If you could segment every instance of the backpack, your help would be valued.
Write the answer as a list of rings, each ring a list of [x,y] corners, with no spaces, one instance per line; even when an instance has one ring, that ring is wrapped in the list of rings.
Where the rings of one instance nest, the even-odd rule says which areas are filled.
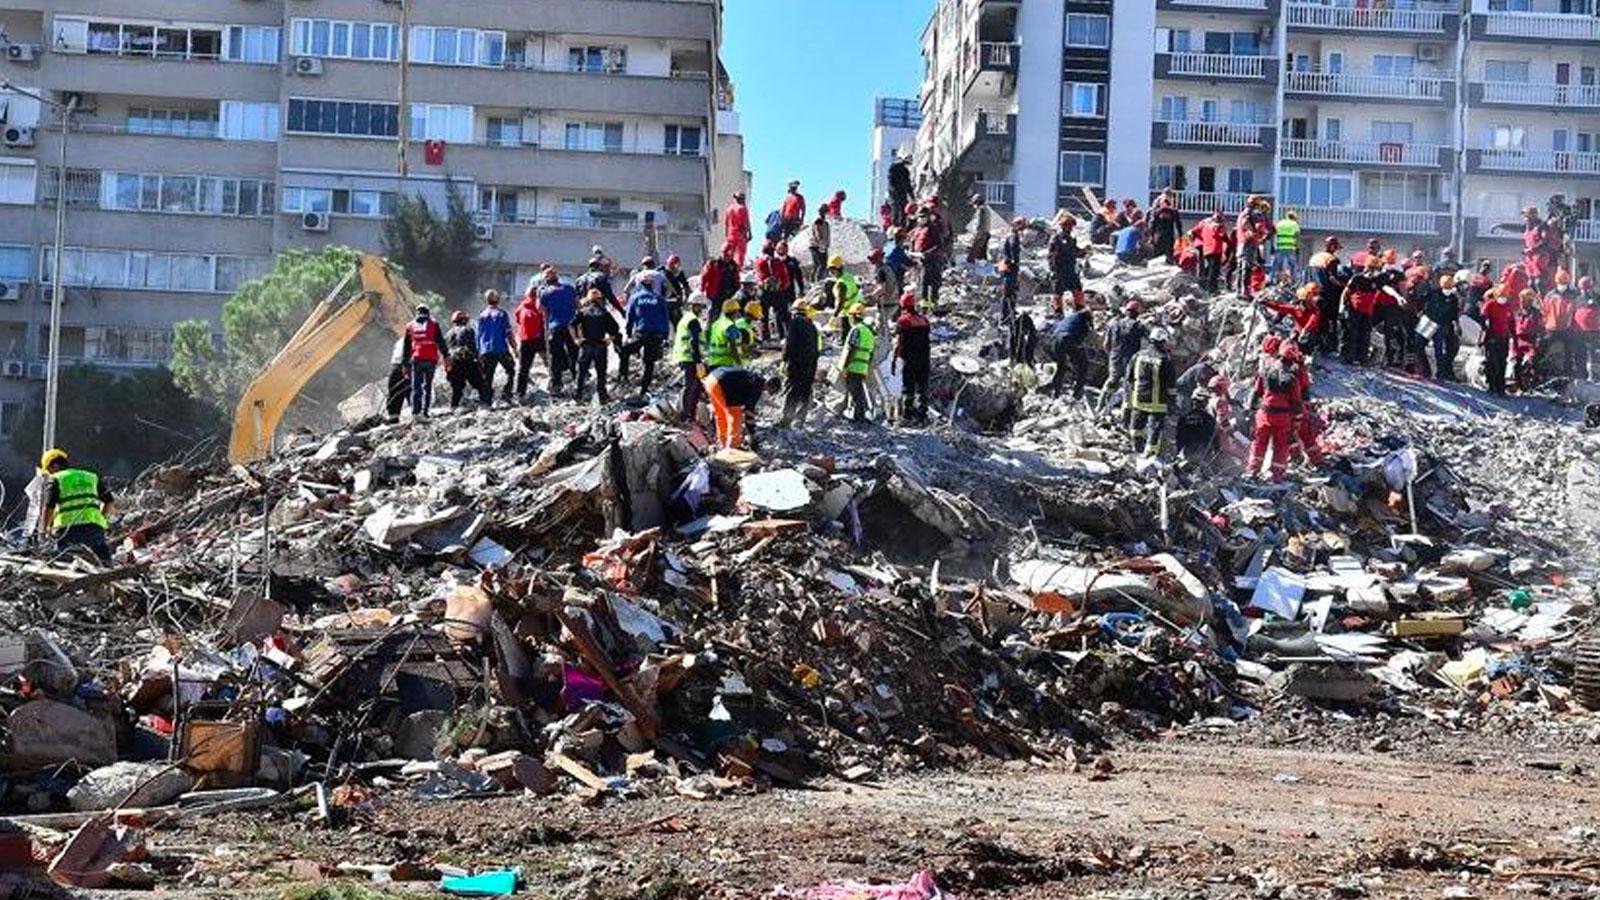
[[[1271,367],[1265,375],[1265,383],[1269,392],[1279,394],[1285,394],[1293,392],[1298,383],[1297,373],[1291,368],[1282,364],[1278,364]]]

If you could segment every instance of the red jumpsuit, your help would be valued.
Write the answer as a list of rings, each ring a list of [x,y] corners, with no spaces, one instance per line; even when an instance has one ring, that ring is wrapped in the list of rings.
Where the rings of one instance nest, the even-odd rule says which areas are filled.
[[[728,206],[724,214],[727,244],[731,246],[734,252],[733,259],[742,270],[745,265],[748,246],[752,237],[750,211],[746,204],[735,201]]]
[[[1299,392],[1300,405],[1296,425],[1296,436],[1300,448],[1308,463],[1313,466],[1320,466],[1324,459],[1319,439],[1322,429],[1322,421],[1311,409],[1309,400],[1312,383],[1309,366],[1299,366],[1300,381]]]
[[[1302,407],[1302,379],[1298,372],[1286,370],[1292,380],[1288,385],[1275,388],[1269,384],[1269,375],[1274,368],[1285,369],[1281,361],[1268,364],[1270,368],[1257,376],[1254,390],[1261,403],[1255,415],[1255,428],[1246,471],[1253,475],[1259,471],[1269,448],[1272,453],[1272,476],[1276,481],[1285,475],[1292,438]]]

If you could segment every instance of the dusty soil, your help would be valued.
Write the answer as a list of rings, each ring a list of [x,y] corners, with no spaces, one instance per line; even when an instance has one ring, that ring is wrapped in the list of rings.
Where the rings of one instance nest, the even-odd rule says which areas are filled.
[[[764,897],[778,885],[806,886],[831,877],[901,879],[925,867],[961,898],[1168,897],[1393,897],[1600,896],[1600,839],[1595,836],[1600,748],[1580,740],[1541,750],[1513,738],[1434,731],[1378,753],[1356,742],[1344,753],[1319,740],[1315,749],[1232,746],[1197,731],[1186,736],[1120,748],[1097,766],[997,764],[959,773],[925,773],[871,785],[836,784],[701,802],[678,797],[602,802],[587,808],[571,798],[513,798],[423,803],[396,792],[383,797],[371,822],[336,831],[317,827],[306,813],[252,814],[197,822],[151,835],[158,857],[199,856],[178,897],[275,897],[317,878],[317,864],[414,862],[523,867],[530,896],[594,900]],[[392,888],[409,896],[431,891],[425,882]]]

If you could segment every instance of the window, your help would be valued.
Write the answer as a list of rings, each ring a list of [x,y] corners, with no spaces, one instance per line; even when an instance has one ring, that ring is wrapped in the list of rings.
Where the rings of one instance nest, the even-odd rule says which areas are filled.
[[[111,363],[155,364],[170,361],[172,349],[172,331],[164,329],[92,326],[84,329],[82,359]]]
[[[701,152],[702,140],[702,129],[697,126],[682,126],[669,124],[665,126],[665,145],[664,152],[669,155],[694,156],[699,156]]]
[[[412,30],[410,53],[413,62],[438,65],[499,67],[505,63],[506,34],[502,31],[482,31],[475,29],[433,26],[415,26]]]
[[[1410,121],[1397,121],[1373,120],[1370,124],[1371,141],[1378,143],[1409,143],[1413,141],[1414,123]]]
[[[31,248],[25,245],[0,245],[0,279],[22,281],[30,281],[32,253]]]
[[[1260,40],[1255,32],[1219,32],[1209,31],[1204,33],[1204,52],[1214,54],[1260,56]]]
[[[1436,177],[1423,173],[1381,172],[1377,173],[1364,173],[1361,177],[1360,203],[1363,208],[1398,211],[1432,211],[1437,208],[1433,201],[1441,183]]]
[[[130,133],[205,138],[215,138],[218,133],[218,114],[208,110],[193,110],[140,107],[130,107],[128,111],[127,128]]]
[[[1181,122],[1188,121],[1189,98],[1182,96],[1164,96],[1161,100],[1160,115],[1161,121],[1172,122]]]
[[[1493,82],[1500,82],[1529,83],[1531,74],[1529,60],[1507,60],[1487,59],[1484,64],[1484,76],[1486,81]]]
[[[438,104],[412,104],[409,133],[413,140],[439,140],[455,143],[471,143],[473,139],[473,110],[471,106]]]
[[[310,19],[294,19],[291,28],[291,55],[337,58],[365,61],[398,61],[399,44],[397,25],[388,23]]]
[[[1252,169],[1246,168],[1228,168],[1227,173],[1227,191],[1233,193],[1254,193],[1254,173]]]
[[[1328,117],[1323,120],[1323,139],[1329,141],[1338,141],[1342,140],[1342,119],[1337,117]]]
[[[15,205],[33,205],[36,197],[36,167],[30,163],[20,163],[6,159],[0,166],[0,204]]]
[[[222,101],[221,109],[220,137],[230,140],[276,140],[279,133],[279,106],[275,103],[236,101]]]
[[[1352,179],[1349,173],[1318,172],[1286,172],[1281,177],[1279,202],[1284,206],[1295,205],[1302,206],[1348,208],[1354,205]]]
[[[619,123],[591,123],[567,123],[565,130],[565,138],[564,149],[571,150],[621,152],[623,143],[623,125]]]
[[[224,56],[228,61],[265,64],[278,62],[280,57],[281,29],[276,26],[230,26],[227,31],[227,42]]]
[[[560,224],[573,227],[620,229],[637,221],[637,213],[622,212],[620,198],[587,197],[583,198],[563,198],[559,205]]]
[[[1151,166],[1150,190],[1159,190],[1170,188],[1176,191],[1187,190],[1187,173],[1184,165],[1163,165]]]
[[[219,258],[206,254],[198,254],[67,248],[62,259],[63,282],[67,284],[113,288],[208,292],[227,292],[226,281],[219,272]],[[53,270],[53,246],[44,246],[41,251],[41,279],[48,284]],[[244,258],[240,262],[246,272],[264,272],[270,264],[270,259]]]
[[[1523,126],[1503,124],[1491,124],[1486,127],[1485,134],[1485,148],[1505,150],[1509,149],[1518,150],[1527,149],[1528,143],[1528,136],[1527,129]]]
[[[1236,99],[1229,102],[1229,116],[1228,121],[1235,124],[1265,124],[1268,119],[1268,110],[1259,101],[1251,100]]]
[[[522,122],[521,118],[491,116],[486,119],[486,140],[490,145],[501,146],[516,146],[522,143]]]
[[[223,30],[218,27],[164,26],[158,27],[109,21],[88,21],[57,16],[56,26],[63,39],[61,49],[69,52],[78,50],[73,41],[67,39],[68,33],[84,35],[83,52],[100,55],[141,56],[169,60],[214,60],[222,58]]]
[[[282,198],[282,210],[289,213],[321,212],[367,218],[380,218],[393,214],[397,196],[393,192],[338,188],[308,187],[285,187]]]
[[[1102,15],[1068,14],[1066,18],[1066,46],[1078,48],[1109,48],[1110,22],[1109,17]]]
[[[1409,56],[1386,54],[1374,54],[1372,73],[1378,76],[1401,77],[1410,77],[1415,74],[1416,58]]]
[[[585,46],[568,48],[567,71],[595,73],[623,73],[627,72],[628,47],[624,46]]]
[[[0,401],[0,436],[10,437],[16,434],[22,418],[24,409],[24,404],[18,401]]]
[[[108,210],[217,215],[251,217],[272,214],[271,200],[275,185],[270,181],[202,176],[144,174],[123,172],[107,172],[100,181],[99,207]]]
[[[1096,152],[1064,151],[1060,155],[1059,183],[1063,185],[1098,185],[1102,183],[1104,174],[1104,154]]]
[[[1103,104],[1104,85],[1096,83],[1065,83],[1063,87],[1063,115],[1068,117],[1083,118],[1096,118],[1105,115],[1105,108]]]
[[[398,108],[397,104],[291,98],[288,107],[286,130],[292,133],[368,137],[394,137],[398,135]]]

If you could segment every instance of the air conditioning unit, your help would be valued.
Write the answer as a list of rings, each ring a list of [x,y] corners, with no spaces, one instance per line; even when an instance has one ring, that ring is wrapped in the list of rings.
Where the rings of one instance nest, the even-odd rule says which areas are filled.
[[[26,148],[35,146],[36,134],[36,128],[29,126],[7,125],[0,134],[0,143],[12,148]]]
[[[293,70],[296,75],[305,76],[319,76],[323,74],[323,59],[312,57],[298,57],[293,60]]]
[[[302,215],[301,224],[302,229],[309,232],[327,232],[330,228],[330,218],[327,212],[307,212]]]
[[[13,302],[20,300],[27,287],[27,281],[12,281],[0,280],[0,301]]]
[[[28,364],[27,377],[31,380],[43,381],[48,379],[48,363],[39,362]]]
[[[1443,50],[1442,46],[1438,44],[1419,44],[1416,49],[1416,56],[1419,62],[1437,62],[1441,59]]]
[[[3,377],[16,379],[21,378],[25,378],[27,374],[27,364],[22,360],[5,360],[3,366]]]
[[[9,61],[21,63],[31,63],[36,62],[42,52],[42,48],[39,44],[29,43],[9,43],[6,48],[6,57]]]
[[[493,241],[494,226],[492,222],[478,222],[474,224],[474,237],[479,241]]]

